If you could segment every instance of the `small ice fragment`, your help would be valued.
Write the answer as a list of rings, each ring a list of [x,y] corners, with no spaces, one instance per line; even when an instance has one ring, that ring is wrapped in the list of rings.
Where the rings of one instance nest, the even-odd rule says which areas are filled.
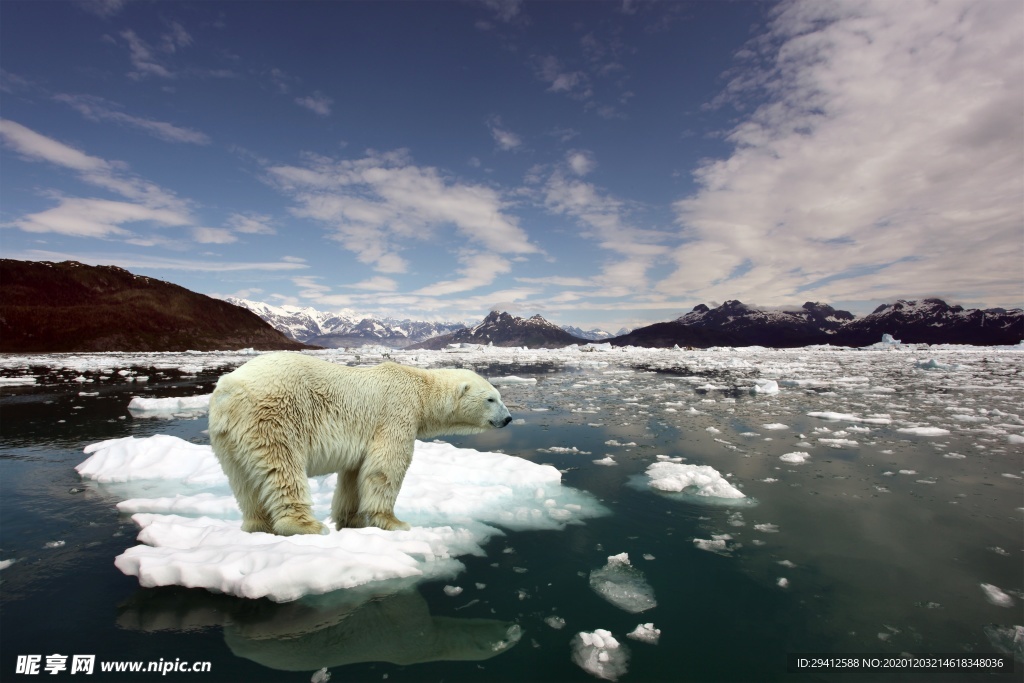
[[[658,643],[661,634],[661,630],[654,627],[654,623],[646,623],[644,624],[638,624],[633,631],[627,634],[627,637],[654,645]]]
[[[63,547],[67,543],[63,540],[59,540],[55,541],[51,541],[44,544],[44,547],[50,549]]]
[[[662,461],[650,465],[646,471],[649,480],[648,485],[657,490],[668,492],[684,492],[708,498],[745,498],[744,494],[725,479],[718,471],[711,467],[674,463]]]
[[[950,434],[950,430],[936,427],[920,426],[916,427],[897,428],[897,432],[902,433],[920,436],[942,436]]]
[[[610,455],[604,458],[591,461],[595,464],[605,466],[614,466],[618,464]]]
[[[809,456],[809,453],[796,452],[792,452],[780,456],[780,460],[794,464],[804,464]]]
[[[754,527],[755,530],[765,533],[778,533],[779,529],[777,525],[770,523],[765,523],[763,524],[755,524]]]
[[[602,629],[596,629],[593,633],[583,632],[577,633],[571,643],[572,651],[572,661],[589,673],[599,678],[615,681],[627,672],[627,667],[629,654],[625,646],[620,644],[609,631]]]
[[[786,588],[789,586],[789,582],[787,578],[783,577],[779,577],[776,583],[778,586],[782,588]]]
[[[982,583],[980,585],[985,594],[986,599],[992,604],[1001,607],[1011,607],[1015,604],[1012,598],[999,588],[991,584]]]
[[[608,557],[608,562],[604,567],[591,571],[589,581],[591,588],[610,603],[630,613],[639,613],[657,606],[653,590],[646,580],[643,573],[631,565],[627,552],[617,555]]]
[[[12,565],[17,560],[11,559],[6,560],[0,560],[0,570],[6,569]]]
[[[762,428],[769,430],[779,430],[790,429],[787,425],[780,423],[769,423],[761,425]]]
[[[550,616],[544,619],[545,623],[552,628],[558,630],[562,629],[566,624],[565,619],[557,616]]]
[[[463,588],[458,586],[447,585],[442,589],[447,596],[452,597],[459,595],[463,592]]]
[[[779,564],[783,566],[789,568],[793,568],[797,566],[792,561],[786,560],[782,560],[777,562]]]
[[[311,683],[327,683],[331,677],[331,673],[328,671],[327,667],[323,667],[314,673],[311,679]]]

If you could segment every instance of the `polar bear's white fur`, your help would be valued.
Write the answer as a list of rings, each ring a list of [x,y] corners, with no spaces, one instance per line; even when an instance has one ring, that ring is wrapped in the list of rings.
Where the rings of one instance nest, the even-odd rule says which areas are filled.
[[[210,401],[209,430],[212,447],[227,476],[243,515],[242,530],[283,535],[327,533],[325,527],[312,516],[307,477],[338,472],[338,481],[332,505],[332,517],[336,528],[374,526],[387,530],[410,528],[394,516],[394,504],[413,454],[414,441],[444,434],[465,434],[506,426],[512,419],[497,390],[475,372],[458,369],[425,370],[387,362],[372,367],[350,368],[297,353],[271,353],[259,357],[220,378]]]

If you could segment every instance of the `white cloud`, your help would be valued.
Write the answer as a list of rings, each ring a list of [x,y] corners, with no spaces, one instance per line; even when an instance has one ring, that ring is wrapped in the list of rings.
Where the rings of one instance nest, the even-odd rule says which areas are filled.
[[[158,138],[169,142],[205,145],[210,143],[209,137],[203,133],[164,122],[133,116],[118,110],[117,105],[95,96],[58,94],[54,99],[70,106],[92,121],[110,121],[140,129]]]
[[[464,264],[458,271],[462,276],[456,279],[439,282],[420,289],[413,294],[424,296],[443,296],[455,293],[472,290],[493,283],[497,276],[511,271],[511,263],[497,254],[468,252],[461,255],[459,260]]]
[[[306,268],[305,264],[285,262],[233,262],[167,258],[152,256],[143,256],[131,254],[109,254],[97,255],[39,250],[27,250],[23,252],[10,254],[6,257],[22,260],[43,260],[56,261],[73,260],[90,265],[115,265],[127,269],[137,268],[177,270],[203,272],[254,271],[282,271]]]
[[[232,213],[227,222],[230,228],[239,233],[252,234],[271,235],[276,234],[276,230],[271,225],[272,221],[271,217],[266,215],[255,213]]]
[[[176,76],[166,67],[159,62],[154,50],[146,41],[141,38],[131,29],[126,29],[120,33],[121,38],[127,43],[129,50],[129,57],[135,71],[129,73],[129,77],[137,80],[149,76],[154,76],[167,79],[172,79]]]
[[[309,96],[296,98],[295,103],[321,116],[329,116],[331,113],[331,108],[333,100],[320,92],[316,92]]]
[[[9,119],[0,119],[0,135],[6,145],[24,157],[34,160],[41,160],[56,164],[72,170],[84,172],[111,171],[111,167],[106,161],[89,155],[74,148],[37,133],[30,129]]]
[[[114,236],[132,236],[131,232],[121,227],[126,224],[145,223],[163,226],[181,226],[190,224],[189,217],[167,209],[153,208],[125,202],[97,199],[62,198],[56,207],[32,214],[28,214],[7,224],[27,232],[38,233],[54,233],[82,237],[104,238]]]
[[[673,253],[677,271],[658,285],[658,291],[701,299],[754,298],[767,304],[801,298],[831,301],[886,299],[933,294],[1012,305],[1020,301],[1024,214],[1024,121],[1019,104],[1024,100],[1024,65],[1019,56],[1024,39],[1024,7],[1018,1],[948,1],[939,3],[870,1],[822,3],[802,0],[783,3],[775,10],[767,34],[752,45],[761,52],[763,67],[743,70],[726,91],[729,99],[765,97],[727,136],[735,148],[728,158],[703,164],[694,173],[701,190],[674,205],[686,242]]]
[[[221,228],[195,227],[191,230],[195,242],[206,244],[226,244],[236,242],[237,238],[230,230]]]
[[[604,297],[634,296],[648,289],[647,272],[669,253],[670,248],[663,243],[673,237],[667,233],[635,227],[630,223],[628,205],[600,190],[593,184],[567,177],[565,173],[556,170],[545,183],[543,202],[550,212],[571,216],[583,229],[581,236],[594,241],[598,246],[623,258],[602,264],[601,271],[592,278],[599,290],[594,293]]]
[[[583,176],[592,172],[596,165],[592,154],[586,151],[575,150],[569,152],[565,158],[570,168],[576,175]]]
[[[304,167],[276,166],[267,169],[270,181],[295,200],[294,215],[319,221],[330,229],[329,236],[354,253],[361,262],[373,265],[379,273],[404,273],[408,266],[400,254],[411,242],[430,239],[440,230],[453,227],[462,241],[499,254],[525,254],[538,252],[513,216],[505,214],[506,204],[499,192],[486,186],[463,183],[447,177],[436,168],[415,166],[404,150],[382,154],[371,152],[363,159],[337,160],[308,154]]]
[[[549,92],[564,93],[576,99],[589,99],[593,94],[587,74],[581,71],[567,69],[556,56],[548,55],[535,60],[535,72],[540,79],[548,84]]]
[[[512,151],[517,149],[522,146],[522,139],[516,134],[505,128],[502,124],[500,117],[494,116],[488,120],[488,126],[493,137],[499,149],[503,151]]]
[[[386,292],[396,291],[398,287],[398,283],[394,279],[380,276],[376,276],[366,280],[345,286],[349,288],[379,292],[388,291]]]

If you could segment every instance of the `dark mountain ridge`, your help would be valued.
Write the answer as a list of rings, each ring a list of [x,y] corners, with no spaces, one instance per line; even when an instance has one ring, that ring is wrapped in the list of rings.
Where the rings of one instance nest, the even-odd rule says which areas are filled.
[[[864,318],[857,318],[848,311],[837,310],[826,304],[807,302],[798,310],[762,310],[731,300],[714,309],[702,304],[678,319],[647,326],[607,341],[616,346],[632,345],[653,347],[682,346],[705,347],[714,346],[758,346],[788,348],[820,344],[861,347],[877,342],[887,333],[906,343],[994,345],[1013,345],[1024,339],[1024,312],[1020,309],[965,309],[960,306],[950,306],[940,299],[925,299],[918,301],[901,301],[881,306]]]
[[[252,348],[261,350],[310,348],[286,337],[249,311],[167,282],[134,274],[115,266],[91,266],[73,261],[56,263],[0,259],[0,352],[155,351],[218,350]]]

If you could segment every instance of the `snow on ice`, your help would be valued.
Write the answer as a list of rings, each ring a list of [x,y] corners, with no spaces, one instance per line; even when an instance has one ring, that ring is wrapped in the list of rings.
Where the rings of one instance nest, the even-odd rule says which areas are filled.
[[[172,436],[160,435],[140,439],[129,437],[92,444],[85,449],[91,456],[75,468],[84,477],[125,498],[117,507],[141,527],[137,544],[115,559],[115,565],[125,574],[138,577],[142,586],[182,585],[249,598],[266,597],[278,602],[389,579],[453,578],[462,568],[457,555],[483,555],[482,545],[502,527],[513,530],[538,529],[556,530],[606,512],[590,494],[562,486],[557,469],[507,455],[458,448],[443,442],[416,442],[414,457],[396,504],[396,513],[415,527],[408,531],[385,531],[375,528],[333,530],[327,535],[280,536],[240,531],[240,514],[225,477],[210,447],[193,444]],[[314,515],[327,522],[337,475],[310,479]]]
[[[619,643],[609,631],[602,629],[597,629],[593,632],[578,632],[571,642],[573,662],[589,673],[599,678],[615,681],[627,672],[629,653],[625,646]]]
[[[681,492],[707,499],[723,499],[727,502],[733,502],[746,498],[745,494],[734,486],[713,467],[705,465],[701,466],[662,461],[651,464],[646,471],[649,487],[664,492]]]

